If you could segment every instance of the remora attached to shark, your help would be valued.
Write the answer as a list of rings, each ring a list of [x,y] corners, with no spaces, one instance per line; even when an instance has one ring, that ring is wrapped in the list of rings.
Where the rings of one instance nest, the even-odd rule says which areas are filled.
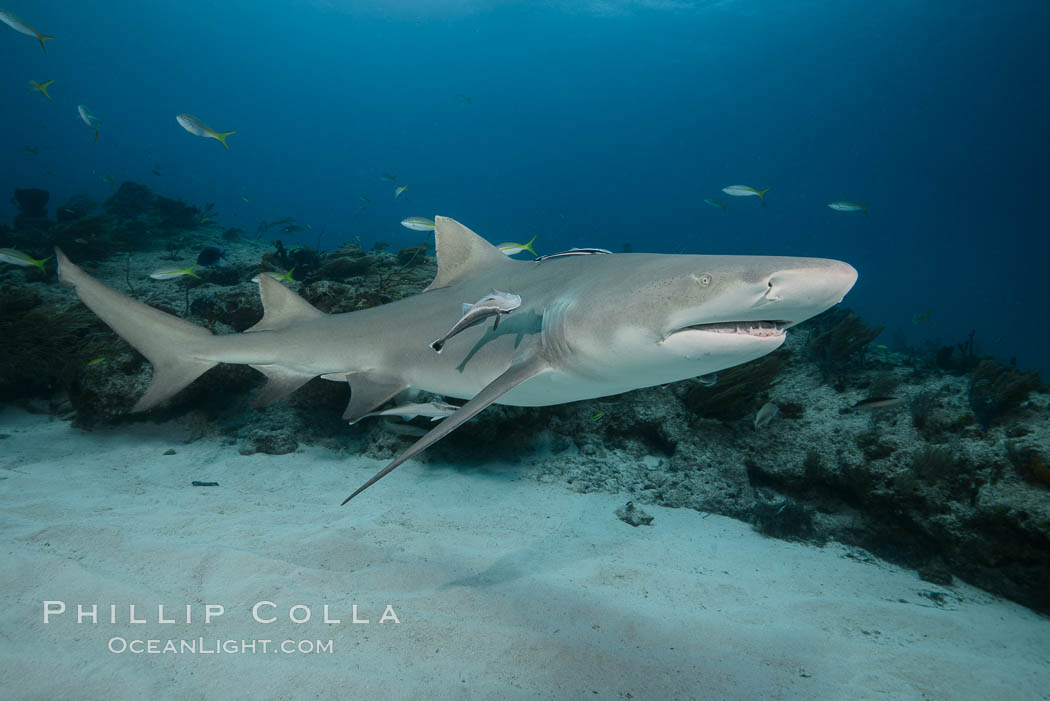
[[[409,387],[469,401],[346,498],[345,503],[407,460],[429,447],[491,404],[542,406],[604,396],[715,372],[761,357],[783,344],[786,329],[839,303],[857,280],[856,269],[840,261],[813,258],[640,254],[572,256],[539,261],[515,261],[455,220],[436,217],[437,276],[422,294],[377,307],[345,314],[324,314],[278,281],[264,275],[258,279],[264,310],[263,318],[243,334],[219,335],[115,292],[80,269],[57,249],[60,280],[73,286],[82,301],[154,365],[152,384],[132,410],[144,411],[171,397],[217,363],[249,364],[269,378],[256,403],[261,406],[286,396],[316,376],[350,383],[351,397],[343,418],[354,422]],[[523,303],[495,329],[483,324],[462,331],[455,345],[438,355],[427,345],[460,317],[462,300],[478,299],[493,289],[514,290]]]
[[[441,337],[429,344],[435,352],[440,353],[448,340],[470,327],[481,323],[489,318],[494,317],[493,331],[497,329],[502,316],[508,314],[521,305],[521,298],[517,295],[493,290],[490,294],[483,297],[473,304],[463,302],[462,309],[462,317]]]

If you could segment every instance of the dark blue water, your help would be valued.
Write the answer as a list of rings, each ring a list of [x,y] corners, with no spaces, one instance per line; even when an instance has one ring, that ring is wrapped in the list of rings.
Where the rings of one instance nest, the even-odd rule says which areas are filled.
[[[580,245],[644,251],[810,255],[841,258],[857,266],[861,279],[846,301],[871,321],[903,329],[913,343],[936,338],[956,343],[974,328],[980,349],[1046,371],[1050,328],[1045,320],[1049,251],[1043,214],[1048,188],[1046,41],[1050,4],[1043,2],[775,1],[440,2],[144,2],[60,3],[11,0],[3,7],[54,38],[45,56],[37,42],[0,25],[1,192],[32,185],[52,191],[51,208],[75,192],[110,195],[104,176],[143,181],[165,195],[216,205],[219,223],[255,232],[259,220],[291,216],[312,226],[298,242],[330,248],[354,237],[410,245],[421,237],[398,226],[405,215],[452,215],[493,241],[536,239],[539,253]],[[188,135],[174,120],[182,112],[194,113],[217,130],[235,130],[228,153],[217,142]],[[726,198],[719,189],[732,183],[771,188],[766,208],[755,198]],[[836,213],[825,204],[840,198],[870,204],[869,215]],[[99,144],[75,113],[82,102],[103,122]],[[25,88],[29,79],[54,80],[51,103]],[[380,172],[396,174],[408,198],[396,200]],[[727,214],[703,203],[705,196],[731,202]],[[914,324],[912,316],[930,309],[930,324]],[[16,213],[5,200],[0,221]]]

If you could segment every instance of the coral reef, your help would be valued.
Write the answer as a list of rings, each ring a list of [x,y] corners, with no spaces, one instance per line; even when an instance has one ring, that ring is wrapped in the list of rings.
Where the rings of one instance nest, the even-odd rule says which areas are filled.
[[[258,453],[264,453],[274,455],[281,455],[293,452],[298,448],[298,443],[292,435],[283,431],[252,430],[245,436],[239,449],[240,454],[247,455]]]
[[[196,228],[201,212],[198,208],[181,201],[157,195],[152,202],[151,211],[159,220],[159,228],[166,230],[183,230]]]
[[[56,218],[58,222],[66,222],[81,219],[87,216],[98,208],[98,203],[91,195],[82,193],[71,196],[65,203],[56,209]]]
[[[125,219],[132,219],[147,214],[153,206],[156,197],[150,188],[145,185],[129,181],[124,181],[117,190],[104,204],[106,211],[110,214]]]
[[[638,507],[632,502],[628,502],[623,506],[618,508],[615,513],[617,518],[631,526],[636,527],[643,525],[650,526],[655,518]]]
[[[784,351],[777,351],[753,362],[738,366],[721,372],[715,386],[707,386],[695,380],[688,381],[689,387],[683,399],[684,404],[698,415],[707,418],[732,420],[741,418],[748,414],[752,414],[761,407],[763,402],[758,399],[776,377],[782,368],[785,355]]]
[[[847,372],[862,354],[866,348],[883,330],[884,326],[868,327],[859,316],[845,309],[834,308],[813,319],[813,325],[822,330],[812,340],[809,347],[826,381],[837,389],[844,389],[848,380]]]
[[[1045,388],[1037,372],[1021,373],[1016,368],[1004,367],[991,358],[985,358],[977,365],[972,374],[969,391],[969,404],[982,428],[987,429],[992,423],[1000,421],[1024,402],[1031,391]]]
[[[1044,457],[1040,452],[1029,446],[1019,446],[1015,441],[1007,441],[1005,445],[1006,456],[1009,462],[1023,479],[1029,482],[1050,488],[1050,470]]]
[[[953,345],[942,346],[937,349],[935,356],[936,366],[942,370],[955,374],[960,374],[970,371],[978,364],[979,360],[976,352],[975,333],[972,329],[967,338],[964,342]]]
[[[25,296],[11,295],[16,304],[5,303],[5,314],[0,315],[0,380],[5,396],[30,396],[42,392],[51,392],[56,384],[71,393],[79,375],[92,359],[111,354],[117,349],[126,346],[122,340],[113,336],[88,309],[78,306],[57,308],[44,304],[28,304]]]
[[[347,243],[340,248],[328,254],[319,272],[320,278],[328,280],[344,280],[354,277],[367,274],[377,267],[381,260],[378,256],[367,255],[356,243]]]
[[[12,200],[17,206],[19,210],[12,223],[14,230],[29,234],[21,239],[13,239],[16,245],[39,243],[40,236],[50,228],[51,223],[48,218],[46,206],[49,199],[48,191],[40,189],[30,188],[28,189],[16,189]]]

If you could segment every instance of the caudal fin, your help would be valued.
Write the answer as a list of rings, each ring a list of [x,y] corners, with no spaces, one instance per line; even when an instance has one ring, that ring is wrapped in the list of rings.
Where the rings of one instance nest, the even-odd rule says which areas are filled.
[[[104,321],[114,331],[146,357],[153,366],[153,377],[149,388],[131,410],[137,412],[149,409],[175,394],[217,363],[204,357],[213,337],[208,330],[146,305],[113,290],[71,263],[61,250],[55,248],[60,282],[73,286],[81,301]]]
[[[54,39],[54,36],[44,34],[36,33],[36,36],[38,39],[44,52],[46,53],[46,49],[45,42],[47,40]]]
[[[762,205],[764,206],[766,205],[765,194],[769,191],[770,187],[762,190],[756,190],[757,193],[761,200]]]
[[[534,256],[539,256],[532,247],[533,242],[535,241],[538,235],[534,235],[526,244],[524,244],[523,248],[528,251]]]
[[[31,82],[30,85],[35,89],[39,91],[44,97],[50,101],[53,101],[51,96],[49,95],[48,90],[49,86],[55,82],[54,80],[49,80],[43,83],[39,83]]]
[[[236,133],[236,131],[228,131],[226,132],[214,132],[216,139],[229,151],[230,149],[226,141],[227,137]]]

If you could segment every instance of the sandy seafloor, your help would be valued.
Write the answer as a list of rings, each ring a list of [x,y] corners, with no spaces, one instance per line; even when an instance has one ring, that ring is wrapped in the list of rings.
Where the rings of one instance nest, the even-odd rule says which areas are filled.
[[[766,539],[741,522],[684,509],[645,508],[655,519],[653,526],[633,528],[613,516],[627,495],[574,493],[561,484],[541,484],[527,462],[464,472],[448,465],[408,463],[344,508],[337,504],[382,463],[310,446],[288,456],[242,455],[216,438],[184,444],[184,430],[173,424],[138,424],[85,434],[56,419],[6,408],[0,418],[0,487],[3,566],[0,570],[0,697],[7,699],[294,699],[1050,699],[1050,619],[965,585],[945,589],[835,543],[823,548]],[[109,640],[193,640],[203,637],[211,650],[220,640],[332,641],[332,653],[142,654],[108,652]],[[75,623],[75,604],[98,604],[102,621],[117,604],[119,622]],[[253,622],[250,609],[258,600],[277,603],[277,623]],[[288,622],[288,610],[297,603],[310,607],[314,620],[298,625]],[[45,600],[65,601],[69,610],[44,625]],[[226,612],[207,626],[201,622],[205,604],[222,604]],[[390,603],[401,623],[377,620]],[[179,623],[157,624],[157,604]],[[191,488],[194,479],[219,481],[221,487]],[[128,623],[129,603],[147,624]],[[339,625],[320,622],[325,603]],[[370,623],[351,623],[351,604]],[[943,591],[940,603],[919,594]],[[193,623],[182,621],[190,603]]]

